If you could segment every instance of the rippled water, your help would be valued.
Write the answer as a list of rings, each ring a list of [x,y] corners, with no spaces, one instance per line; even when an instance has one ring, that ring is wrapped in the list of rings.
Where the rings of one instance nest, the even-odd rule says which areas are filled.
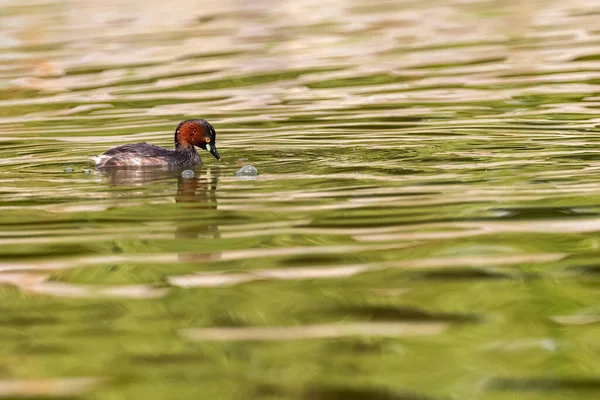
[[[249,1],[170,2],[3,0],[0,8],[0,397],[150,398],[449,399],[596,399],[600,390],[599,334],[600,158],[598,109],[600,105],[600,4],[596,0],[550,1]],[[170,148],[175,127],[182,119],[204,117],[217,128],[220,163],[205,152],[193,178],[185,179],[175,172],[130,171],[108,174],[95,171],[89,157],[116,145],[144,140]],[[239,179],[235,171],[250,163],[261,173],[256,179]]]

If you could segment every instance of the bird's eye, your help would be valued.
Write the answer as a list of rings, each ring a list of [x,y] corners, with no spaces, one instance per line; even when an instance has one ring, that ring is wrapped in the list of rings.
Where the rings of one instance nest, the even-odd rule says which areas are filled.
[[[207,137],[208,138],[205,138],[206,143],[210,143],[211,139]]]

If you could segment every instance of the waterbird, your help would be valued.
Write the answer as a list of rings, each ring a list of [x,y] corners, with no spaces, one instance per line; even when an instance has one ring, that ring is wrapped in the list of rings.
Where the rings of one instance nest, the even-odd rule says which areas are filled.
[[[212,125],[204,119],[190,119],[181,122],[176,128],[174,137],[175,149],[173,150],[142,142],[133,144],[128,144],[112,148],[98,156],[91,157],[95,160],[97,169],[110,168],[140,167],[145,166],[151,167],[174,168],[193,166],[202,162],[196,148],[206,150],[219,160],[220,156],[216,146],[216,132]]]

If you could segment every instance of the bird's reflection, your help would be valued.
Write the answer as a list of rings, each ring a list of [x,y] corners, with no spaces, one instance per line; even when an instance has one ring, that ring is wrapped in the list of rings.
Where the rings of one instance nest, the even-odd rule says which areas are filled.
[[[217,223],[206,223],[205,217],[207,212],[217,210],[217,198],[216,194],[218,185],[219,169],[203,169],[197,168],[194,172],[194,177],[184,178],[181,170],[171,170],[140,168],[134,169],[117,169],[98,172],[102,176],[102,180],[112,186],[124,186],[143,187],[153,182],[164,181],[170,182],[175,179],[177,183],[177,190],[175,194],[175,203],[181,203],[183,208],[189,210],[190,218],[185,220],[177,219],[173,221],[176,226],[174,234],[174,239],[195,239],[200,237],[216,239],[220,238],[219,228]],[[187,252],[178,254],[178,260],[189,262],[213,259],[219,256],[215,253],[201,253]],[[194,223],[194,215],[203,215],[202,219]]]
[[[212,176],[211,171],[206,171],[206,173],[201,175],[197,175],[191,178],[183,178],[180,174],[178,177],[178,188],[176,198],[176,203],[185,203],[184,208],[191,210],[194,214],[200,210],[217,210],[217,199],[216,194],[218,178],[218,174]],[[217,224],[211,224],[201,223],[188,225],[179,223],[175,232],[175,238],[194,239],[200,237],[209,237],[215,239],[221,238]],[[194,253],[179,253],[178,260],[187,262],[211,259],[219,256],[215,253],[210,254]]]

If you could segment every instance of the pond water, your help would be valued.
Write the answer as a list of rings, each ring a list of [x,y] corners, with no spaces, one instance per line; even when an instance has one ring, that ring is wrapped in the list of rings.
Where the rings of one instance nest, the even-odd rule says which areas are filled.
[[[595,0],[510,1],[446,0],[217,1],[2,0],[0,8],[0,397],[119,399],[250,398],[307,399],[596,399],[600,390],[600,128],[600,4]],[[146,141],[169,148],[179,120],[204,117],[215,126],[221,161],[202,151],[203,164],[187,179],[178,171],[97,173],[89,157],[118,144]],[[254,165],[260,174],[253,179],[235,175],[243,165]]]

